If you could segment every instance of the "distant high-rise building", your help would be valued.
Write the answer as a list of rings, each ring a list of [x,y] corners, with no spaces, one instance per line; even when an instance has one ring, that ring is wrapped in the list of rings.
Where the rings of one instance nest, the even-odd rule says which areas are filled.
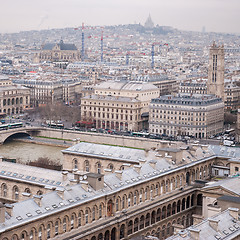
[[[150,13],[144,25],[145,28],[153,28],[154,26],[154,24],[151,18]]]
[[[208,94],[214,94],[224,100],[224,46],[217,46],[214,42],[210,49],[209,58],[208,78],[207,87]]]

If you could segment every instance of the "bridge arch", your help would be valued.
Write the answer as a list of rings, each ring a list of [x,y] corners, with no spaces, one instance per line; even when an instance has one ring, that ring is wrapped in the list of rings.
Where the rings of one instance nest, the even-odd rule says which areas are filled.
[[[5,139],[4,138],[2,142],[4,145],[5,142],[14,138],[27,137],[31,136],[29,133],[25,132],[19,132],[15,133],[11,133],[7,136],[5,137],[4,135]]]

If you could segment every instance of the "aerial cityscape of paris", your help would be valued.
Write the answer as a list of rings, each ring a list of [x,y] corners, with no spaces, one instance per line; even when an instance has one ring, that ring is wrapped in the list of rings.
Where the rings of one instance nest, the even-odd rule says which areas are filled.
[[[0,240],[178,240],[225,240],[240,239],[240,30],[240,0],[168,0],[90,1],[74,0],[12,0],[1,2],[0,15]]]

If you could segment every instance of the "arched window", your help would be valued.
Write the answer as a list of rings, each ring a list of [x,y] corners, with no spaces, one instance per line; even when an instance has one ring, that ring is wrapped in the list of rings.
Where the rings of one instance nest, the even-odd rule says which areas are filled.
[[[139,196],[139,201],[141,204],[142,200],[142,194],[143,192],[141,188]]]
[[[20,104],[24,103],[23,102],[23,98],[21,96],[20,98]]]
[[[97,173],[100,174],[101,174],[101,164],[99,163],[97,163]]]
[[[137,203],[137,195],[135,191],[133,201],[134,205],[138,204]]]
[[[17,186],[14,186],[13,189],[13,198],[14,200],[18,200],[19,198],[19,191]]]
[[[102,204],[100,204],[99,209],[99,218],[102,218]]]
[[[116,202],[116,211],[119,211],[119,199],[117,197]]]
[[[47,226],[47,239],[50,239],[51,237],[51,225],[49,223]]]
[[[75,216],[73,213],[71,216],[71,229],[75,228],[74,227],[74,224]]]
[[[55,235],[56,237],[59,233],[59,226],[58,221],[56,221],[55,226]]]
[[[26,193],[31,193],[30,189],[28,188],[27,188],[23,191]]]
[[[92,212],[92,221],[96,220],[95,219],[95,207],[94,205]]]
[[[73,169],[78,169],[78,163],[77,159],[73,159]]]
[[[111,169],[112,172],[114,168],[113,164],[110,163],[108,166],[108,169]]]
[[[85,213],[85,223],[87,224],[89,219],[88,218],[88,210],[86,210]]]
[[[78,217],[78,227],[81,226],[81,218],[82,220],[81,216],[81,212],[79,212]]]
[[[88,172],[90,171],[89,161],[87,160],[85,160],[85,171]]]
[[[66,217],[64,217],[63,222],[63,232],[66,232],[67,228],[67,224]]]
[[[40,189],[37,193],[37,195],[43,195],[43,193]]]
[[[7,197],[7,186],[4,182],[1,187],[1,194],[3,197]]]
[[[122,209],[126,208],[125,207],[125,196],[123,196],[122,201]]]
[[[33,240],[35,233],[35,231],[31,230],[29,235],[29,239],[32,240]]]
[[[38,240],[42,240],[43,239],[42,236],[42,227],[39,228],[38,236]]]

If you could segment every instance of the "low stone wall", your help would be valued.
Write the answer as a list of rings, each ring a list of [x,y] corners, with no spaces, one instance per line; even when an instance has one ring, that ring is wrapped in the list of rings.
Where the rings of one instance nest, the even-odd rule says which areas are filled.
[[[41,130],[38,135],[41,136],[52,138],[67,139],[73,139],[79,138],[81,142],[82,141],[93,143],[114,145],[131,147],[135,148],[139,148],[149,150],[152,148],[163,148],[167,147],[176,148],[180,143],[181,142],[176,142],[153,139],[144,138],[140,137],[134,137],[124,136],[105,134],[88,132],[84,132],[67,130],[51,129],[47,128],[42,130]]]

